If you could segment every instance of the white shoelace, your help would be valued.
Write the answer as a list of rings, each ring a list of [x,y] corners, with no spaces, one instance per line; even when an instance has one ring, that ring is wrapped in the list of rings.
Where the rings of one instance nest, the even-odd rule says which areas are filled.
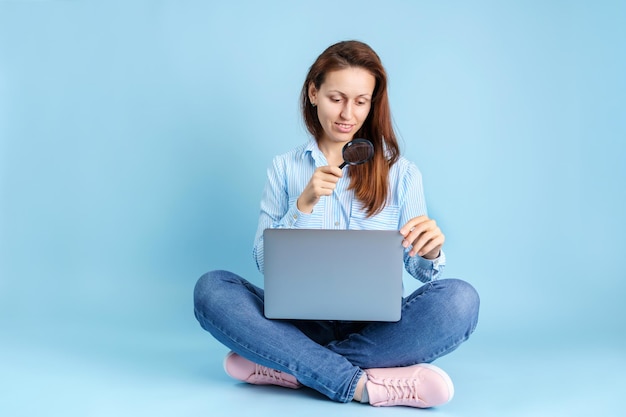
[[[260,376],[258,377],[268,378],[279,381],[285,381],[282,377],[282,372],[277,370],[272,369],[267,367],[256,364],[255,365],[255,375]]]
[[[396,402],[411,400],[412,401],[419,401],[420,399],[417,392],[418,380],[416,379],[400,379],[396,380],[392,379],[384,379],[382,382],[388,393],[389,401]]]

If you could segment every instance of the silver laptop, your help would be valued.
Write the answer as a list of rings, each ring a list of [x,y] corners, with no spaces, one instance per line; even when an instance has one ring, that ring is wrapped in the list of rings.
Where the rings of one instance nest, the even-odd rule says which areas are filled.
[[[361,230],[289,229],[265,229],[264,234],[264,267],[265,317],[273,319],[333,320],[358,321],[398,321],[401,317],[403,261],[402,235],[396,230],[365,231]]]

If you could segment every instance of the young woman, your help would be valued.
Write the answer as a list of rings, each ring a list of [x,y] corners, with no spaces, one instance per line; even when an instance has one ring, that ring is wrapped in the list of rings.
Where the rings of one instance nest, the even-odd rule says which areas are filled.
[[[445,238],[435,221],[427,217],[420,173],[416,166],[401,156],[392,124],[387,92],[387,77],[378,55],[367,45],[357,41],[345,41],[331,46],[320,55],[310,69],[301,92],[302,113],[312,139],[289,152],[276,157],[268,172],[268,180],[264,191],[253,253],[260,272],[264,269],[263,232],[266,228],[394,229],[403,235],[404,261],[407,272],[425,284],[403,300],[401,321],[395,322],[345,322],[270,320],[263,316],[264,291],[235,274],[225,271],[212,271],[202,276],[194,289],[195,314],[202,327],[231,350],[225,360],[225,371],[234,378],[253,384],[272,384],[292,388],[307,386],[338,402],[358,401],[376,406],[400,405],[424,408],[444,404],[453,397],[453,383],[444,371],[429,363],[453,350],[470,336],[478,321],[479,298],[475,290],[463,280],[438,279],[445,262],[442,246]],[[341,169],[343,146],[354,138],[365,138],[372,142],[375,150],[373,159],[365,164]]]

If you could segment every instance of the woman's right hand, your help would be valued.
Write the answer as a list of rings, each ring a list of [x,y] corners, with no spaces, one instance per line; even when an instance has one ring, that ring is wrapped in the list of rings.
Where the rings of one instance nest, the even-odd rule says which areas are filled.
[[[339,168],[335,166],[324,166],[316,169],[310,180],[297,200],[297,208],[303,213],[311,213],[315,205],[319,200],[321,196],[326,196],[331,195],[335,188],[338,181],[343,175],[343,171]]]

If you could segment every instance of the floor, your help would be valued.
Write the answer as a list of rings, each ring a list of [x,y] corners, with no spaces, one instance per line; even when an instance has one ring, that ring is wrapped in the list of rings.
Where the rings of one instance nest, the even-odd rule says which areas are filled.
[[[436,363],[450,374],[455,384],[456,394],[452,402],[440,408],[420,411],[408,408],[375,408],[355,403],[343,404],[334,403],[312,391],[247,385],[231,379],[222,371],[222,359],[227,351],[191,321],[163,323],[149,331],[133,322],[117,323],[102,321],[95,328],[80,320],[52,323],[45,318],[36,326],[14,317],[8,323],[5,316],[1,347],[0,414],[4,416],[206,416],[247,415],[264,416],[277,415],[318,416],[414,415],[418,412],[428,415],[472,417],[505,416],[622,416],[620,394],[626,391],[626,356],[622,347],[601,344],[582,346],[531,346],[477,332],[473,339]]]

